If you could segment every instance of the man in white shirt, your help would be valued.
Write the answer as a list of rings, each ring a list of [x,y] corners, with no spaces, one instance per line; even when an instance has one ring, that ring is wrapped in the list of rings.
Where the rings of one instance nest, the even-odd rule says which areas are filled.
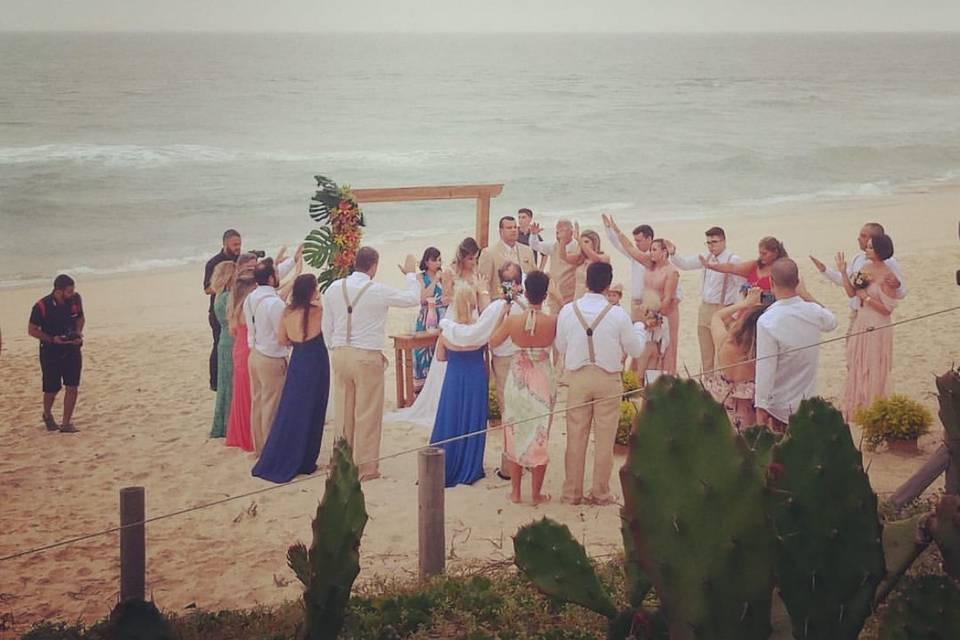
[[[783,429],[802,400],[815,396],[819,346],[815,346],[821,339],[821,333],[833,331],[837,326],[837,319],[833,313],[816,303],[804,301],[796,292],[800,282],[797,264],[789,258],[780,258],[771,267],[772,290],[777,300],[760,317],[757,324],[757,349],[755,402],[758,423],[777,429]]]
[[[587,448],[591,427],[596,431],[592,485],[586,499],[590,503],[602,505],[614,502],[609,486],[613,463],[613,449],[619,417],[622,363],[624,354],[639,358],[646,344],[625,310],[619,306],[610,304],[605,295],[612,281],[612,269],[609,264],[597,262],[589,265],[586,276],[588,293],[563,308],[559,314],[555,346],[563,356],[568,387],[567,406],[567,442],[565,454],[565,477],[561,498],[565,503],[579,504],[583,499],[583,486]]]
[[[740,298],[739,289],[745,283],[745,279],[736,275],[717,272],[703,267],[702,258],[708,262],[721,264],[738,263],[742,260],[726,247],[725,233],[723,229],[715,226],[705,231],[707,252],[687,257],[676,255],[676,248],[671,241],[666,242],[671,261],[680,270],[691,270],[702,269],[701,302],[698,313],[698,337],[701,355],[701,371],[706,372],[715,369],[716,348],[711,329],[711,320],[716,311],[735,302]]]
[[[848,264],[846,276],[852,279],[867,262],[865,251],[871,236],[885,234],[884,228],[880,223],[868,222],[860,229],[857,240],[860,252],[854,255]],[[907,291],[903,281],[901,268],[895,258],[891,257],[884,262],[892,272],[887,278],[887,283],[890,288],[896,289],[896,298],[901,299],[906,297]],[[841,275],[834,267],[828,267],[822,262],[811,255],[810,259],[824,278],[843,288]],[[862,304],[858,297],[849,298],[849,305],[851,309],[851,322]]]
[[[579,243],[573,238],[574,230],[572,222],[566,219],[561,219],[556,222],[555,233],[555,239],[543,240],[540,234],[542,230],[538,224],[531,225],[530,245],[533,250],[539,252],[549,259],[550,290],[548,298],[549,303],[554,313],[558,313],[560,308],[574,299],[576,287],[576,276],[577,262],[580,252]],[[560,247],[564,247],[568,259],[561,258]]]
[[[519,265],[523,274],[529,273],[537,269],[532,248],[518,242],[518,227],[515,218],[511,216],[505,216],[499,220],[499,230],[500,240],[494,245],[483,250],[480,256],[478,264],[478,273],[486,278],[487,282],[492,283],[497,282],[497,272],[505,262],[513,262]],[[495,290],[490,292],[493,299],[503,298],[503,291]]]
[[[385,325],[389,307],[415,307],[420,305],[420,292],[411,257],[404,269],[408,288],[399,290],[372,281],[378,270],[379,254],[372,247],[362,247],[357,254],[353,273],[346,278],[334,281],[324,294],[322,328],[326,343],[331,352],[334,383],[335,423],[337,435],[345,438],[353,450],[354,461],[358,464],[361,482],[380,477],[378,462],[381,441],[384,395],[384,374],[387,361],[382,352],[385,340]]]
[[[251,392],[251,432],[256,456],[260,455],[268,437],[282,393],[286,374],[288,349],[277,341],[277,333],[285,306],[276,289],[279,281],[272,260],[266,260],[256,265],[253,274],[258,287],[248,295],[243,304],[243,311],[248,331],[248,344],[251,349],[248,362]]]

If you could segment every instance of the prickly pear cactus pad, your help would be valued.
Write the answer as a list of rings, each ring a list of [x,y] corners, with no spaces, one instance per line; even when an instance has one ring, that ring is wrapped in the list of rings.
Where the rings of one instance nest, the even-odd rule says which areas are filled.
[[[928,521],[928,529],[936,542],[941,552],[943,560],[943,566],[946,573],[955,579],[960,580],[960,497],[952,495],[943,495],[940,500],[934,513]]]
[[[820,398],[802,401],[798,412],[791,418],[787,436],[774,450],[774,464],[779,465],[779,473],[771,481],[775,497],[773,515],[778,544],[777,565],[780,591],[790,614],[796,639],[855,640],[871,610],[874,593],[885,572],[880,523],[877,513],[877,501],[862,466],[862,458],[839,411]]]
[[[544,594],[577,604],[612,619],[617,616],[618,610],[598,577],[581,544],[575,540],[568,527],[547,518],[520,528],[514,538],[515,564],[535,585]]]
[[[731,430],[725,411],[698,383],[663,376],[648,389],[647,400],[631,439],[627,461],[619,473],[626,502],[621,515],[627,521],[639,564],[656,589],[673,640],[708,639],[766,640],[770,634],[770,611],[773,582],[774,545],[765,513],[763,474],[743,440]]]
[[[890,593],[901,578],[928,546],[930,541],[924,524],[928,516],[924,512],[908,519],[891,522],[887,522],[883,527],[882,537],[883,551],[886,568],[886,574],[876,592],[875,601],[882,601],[886,595]]]
[[[357,469],[350,448],[342,437],[334,447],[330,474],[326,482],[325,492],[312,523],[313,539],[308,551],[301,542],[288,549],[288,563],[305,587],[303,599],[305,614],[304,637],[310,640],[332,640],[336,638],[344,622],[344,616],[353,583],[360,571],[359,558],[360,541],[368,518]]]
[[[882,615],[880,623],[879,640],[955,640],[960,637],[960,590],[947,576],[931,576],[927,575],[904,584]]]

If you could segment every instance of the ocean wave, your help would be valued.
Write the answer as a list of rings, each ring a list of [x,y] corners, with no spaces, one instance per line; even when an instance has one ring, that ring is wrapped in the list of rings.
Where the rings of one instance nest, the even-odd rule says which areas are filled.
[[[766,207],[784,204],[810,202],[835,199],[879,197],[892,194],[896,190],[898,185],[885,181],[843,184],[832,187],[805,193],[781,194],[737,201],[731,203],[731,207]]]
[[[174,258],[159,258],[137,259],[112,266],[104,267],[96,267],[84,265],[80,265],[56,269],[51,272],[65,273],[75,276],[89,275],[98,276],[163,270],[205,262],[210,257],[205,255],[197,255],[188,257]],[[13,288],[38,284],[49,284],[52,276],[39,276],[35,274],[14,274],[0,281],[0,289]]]
[[[85,163],[113,167],[146,168],[181,163],[220,164],[240,161],[345,163],[383,167],[404,167],[433,166],[464,160],[464,154],[459,150],[424,149],[399,151],[371,150],[357,150],[298,152],[230,150],[214,146],[185,144],[150,146],[126,144],[47,144],[49,145],[0,147],[0,165],[21,165],[55,163]],[[498,149],[471,152],[471,160],[494,157],[503,154]]]

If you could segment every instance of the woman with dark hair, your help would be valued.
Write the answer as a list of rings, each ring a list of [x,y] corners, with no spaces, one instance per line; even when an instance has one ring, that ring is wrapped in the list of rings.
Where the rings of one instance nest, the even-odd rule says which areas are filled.
[[[520,349],[512,358],[504,389],[504,408],[503,415],[505,450],[512,487],[510,498],[514,503],[522,502],[521,481],[523,469],[532,470],[532,502],[536,505],[550,500],[550,496],[541,492],[548,460],[548,444],[556,393],[555,375],[551,360],[552,347],[556,334],[556,317],[545,314],[541,308],[546,298],[550,282],[549,276],[539,271],[528,273],[525,283],[525,296],[529,305],[521,315],[508,315],[493,333],[489,344],[492,349],[509,339]]]
[[[434,247],[428,247],[425,251],[419,265],[420,272],[416,277],[421,286],[421,307],[415,322],[414,332],[438,332],[439,320],[443,318],[447,308],[446,300],[441,280],[441,268],[442,264],[440,251]],[[414,390],[418,393],[422,389],[431,365],[435,349],[431,347],[413,350],[414,370]]]
[[[714,343],[717,347],[717,371],[706,375],[704,385],[719,403],[723,404],[733,427],[738,431],[756,423],[755,390],[756,325],[759,318],[771,303],[762,303],[762,290],[753,287],[743,299],[716,312],[711,319],[711,330]]]
[[[727,273],[745,278],[750,288],[759,288],[766,293],[772,291],[772,283],[770,277],[770,271],[774,261],[789,256],[783,243],[773,236],[768,236],[761,239],[758,244],[758,258],[754,261],[746,261],[738,263],[711,263],[701,255],[700,260],[704,268],[723,273]]]
[[[842,252],[837,254],[836,261],[848,298],[858,298],[860,305],[851,324],[846,344],[847,360],[847,377],[842,404],[844,416],[848,423],[854,422],[857,409],[869,406],[876,398],[889,395],[894,391],[890,374],[893,362],[893,330],[884,328],[891,324],[891,315],[897,304],[896,291],[887,281],[892,271],[885,261],[894,255],[893,239],[884,234],[876,234],[868,240],[865,252],[868,261],[852,278],[848,277],[845,257]]]
[[[259,460],[252,470],[252,475],[278,483],[287,482],[300,474],[312,474],[317,468],[316,462],[320,450],[328,399],[330,372],[328,354],[321,330],[322,312],[316,276],[311,274],[297,276],[293,284],[290,304],[284,311],[276,336],[280,344],[293,346],[284,386],[275,418]]]

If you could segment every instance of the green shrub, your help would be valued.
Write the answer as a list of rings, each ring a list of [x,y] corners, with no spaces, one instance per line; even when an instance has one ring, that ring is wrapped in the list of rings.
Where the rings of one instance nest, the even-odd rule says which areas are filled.
[[[638,395],[636,391],[641,388],[640,379],[637,373],[631,370],[627,370],[622,373],[621,377],[623,389],[623,400],[633,400],[638,399]]]
[[[628,400],[622,400],[620,404],[620,414],[615,442],[621,445],[627,445],[632,428],[638,412],[636,405],[632,402]]]
[[[494,418],[498,420],[502,418],[498,402],[496,385],[495,380],[491,377],[488,387],[488,419],[493,420]]]
[[[865,440],[874,447],[883,442],[914,439],[927,432],[932,421],[931,413],[919,403],[903,395],[895,394],[888,397],[877,399],[871,406],[856,411],[855,420],[862,426]]]

